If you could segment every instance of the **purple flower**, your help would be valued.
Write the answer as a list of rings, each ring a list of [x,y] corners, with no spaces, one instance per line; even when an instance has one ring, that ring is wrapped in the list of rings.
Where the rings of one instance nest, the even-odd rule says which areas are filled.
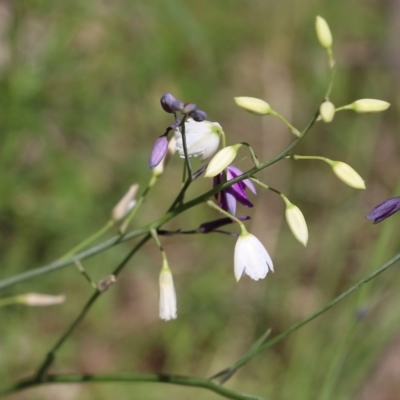
[[[167,152],[168,148],[168,141],[167,136],[163,135],[156,139],[155,143],[154,143],[149,162],[149,167],[152,169],[156,167],[162,160]]]
[[[395,213],[400,210],[400,197],[393,197],[381,203],[374,207],[366,217],[368,220],[373,220],[374,225],[382,221]]]
[[[236,207],[237,201],[247,207],[253,207],[253,204],[251,203],[245,190],[247,187],[252,193],[257,194],[255,188],[252,182],[248,178],[243,180],[232,185],[228,188],[221,191],[215,195],[216,199],[219,200],[219,205],[222,209],[227,211],[233,215],[235,215],[236,211]],[[226,170],[226,180],[228,181],[233,179],[243,174],[243,173],[240,169],[233,165],[229,165]],[[215,187],[222,183],[224,178],[223,172],[214,177],[214,187]]]

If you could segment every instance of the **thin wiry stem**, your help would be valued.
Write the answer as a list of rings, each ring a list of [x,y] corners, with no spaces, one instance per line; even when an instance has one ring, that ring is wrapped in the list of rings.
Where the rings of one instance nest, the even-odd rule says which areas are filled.
[[[359,281],[334,299],[318,310],[289,328],[280,334],[269,340],[264,344],[259,346],[251,355],[251,357],[246,356],[240,359],[231,366],[213,375],[211,379],[221,377],[224,382],[230,378],[235,372],[249,362],[253,358],[260,353],[281,341],[300,328],[324,313],[368,282],[375,278],[392,266],[398,261],[400,260],[400,253],[385,264]]]
[[[176,375],[156,374],[118,374],[102,375],[80,374],[59,374],[45,376],[41,382],[34,379],[29,379],[10,386],[0,391],[0,395],[8,394],[25,389],[47,384],[66,383],[107,383],[124,382],[129,383],[148,382],[170,384],[206,389],[218,394],[223,397],[235,400],[267,400],[267,398],[244,393],[221,386],[205,378],[192,377]]]

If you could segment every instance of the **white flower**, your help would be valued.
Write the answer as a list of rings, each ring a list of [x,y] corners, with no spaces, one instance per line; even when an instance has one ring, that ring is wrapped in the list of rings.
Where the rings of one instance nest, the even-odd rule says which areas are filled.
[[[265,278],[269,270],[273,271],[273,263],[267,251],[261,242],[253,235],[245,231],[241,233],[236,243],[234,255],[234,271],[236,279],[238,282],[244,271],[252,280],[257,280]]]
[[[201,156],[201,160],[203,161],[211,157],[215,153],[218,148],[220,140],[220,137],[223,131],[220,123],[207,121],[197,122],[190,118],[185,123],[185,132],[187,149],[189,157],[194,157]],[[181,133],[179,129],[175,130],[176,147],[181,157],[184,158],[184,151]]]
[[[161,270],[159,281],[160,292],[159,301],[159,314],[160,318],[166,321],[177,318],[177,306],[176,295],[174,287],[172,274],[170,269],[165,266]]]

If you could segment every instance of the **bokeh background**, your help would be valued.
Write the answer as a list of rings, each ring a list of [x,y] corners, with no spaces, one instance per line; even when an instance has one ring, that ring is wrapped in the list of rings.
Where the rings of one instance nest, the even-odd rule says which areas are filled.
[[[163,237],[178,295],[179,319],[166,323],[158,319],[158,277],[162,258],[152,242],[133,258],[114,286],[101,299],[59,353],[52,372],[159,372],[208,376],[235,362],[268,327],[274,336],[313,311],[400,251],[398,215],[375,227],[364,217],[375,204],[400,192],[399,165],[400,2],[396,0],[305,1],[239,0],[202,1],[156,0],[12,0],[0,0],[0,279],[52,262],[105,223],[113,206],[133,182],[144,188],[150,176],[147,164],[152,143],[172,121],[159,107],[159,97],[166,92],[195,103],[223,126],[229,142],[248,141],[263,161],[276,154],[293,139],[284,126],[272,118],[258,118],[235,107],[234,95],[262,97],[300,129],[304,127],[322,100],[328,80],[327,57],[315,38],[314,21],[317,14],[327,18],[334,36],[334,53],[338,64],[337,78],[331,99],[338,107],[364,97],[379,98],[393,103],[387,112],[366,116],[342,111],[330,125],[318,123],[295,152],[305,155],[320,155],[349,163],[366,179],[367,191],[357,191],[339,182],[326,164],[316,161],[282,161],[259,174],[259,178],[287,194],[306,216],[310,232],[309,245],[304,249],[292,236],[284,220],[284,205],[278,196],[260,189],[253,209],[239,210],[252,216],[248,229],[263,241],[273,258],[276,272],[263,281],[233,280],[234,237],[216,235]],[[227,383],[229,387],[275,399],[333,399],[400,399],[400,371],[399,274],[396,266],[322,316],[252,361]],[[2,297],[29,292],[67,295],[66,304],[44,308],[13,306],[0,308],[0,383],[5,384],[30,374],[79,311],[92,289],[72,266],[2,291]],[[219,399],[205,390],[153,384],[51,385],[16,394],[11,399]],[[146,224],[164,213],[180,187],[182,161],[176,156],[135,219],[134,226]],[[82,263],[95,281],[105,277],[134,245],[128,241]],[[168,228],[192,229],[217,214],[201,205],[168,224]],[[198,179],[188,195],[194,197],[210,188],[210,180]],[[236,161],[243,170],[251,165],[244,150]]]

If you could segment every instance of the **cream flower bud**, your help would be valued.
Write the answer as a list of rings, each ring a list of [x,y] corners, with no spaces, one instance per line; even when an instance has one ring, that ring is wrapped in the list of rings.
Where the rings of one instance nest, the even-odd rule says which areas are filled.
[[[328,49],[332,47],[333,40],[332,39],[332,35],[328,24],[325,19],[317,15],[316,20],[316,29],[317,37],[319,42],[323,48]]]
[[[177,318],[177,306],[176,295],[171,271],[168,266],[164,264],[164,266],[162,267],[159,279],[159,314],[160,318],[166,321]]]
[[[290,200],[285,199],[286,208],[285,213],[286,220],[293,234],[298,241],[306,247],[308,240],[308,230],[306,222],[304,217],[301,211],[298,207],[293,204],[288,201]]]
[[[329,101],[326,101],[321,104],[319,112],[320,112],[321,119],[326,123],[330,123],[333,119],[335,114],[335,107],[333,103]]]
[[[262,100],[257,98],[249,97],[235,97],[234,99],[237,105],[243,109],[254,114],[259,115],[267,115],[271,112],[271,108],[269,104]]]
[[[27,293],[29,294],[22,295],[21,298],[21,303],[23,303],[29,306],[48,306],[53,305],[60,304],[64,302],[66,297],[63,295],[50,295],[34,293]]]
[[[374,99],[361,99],[354,102],[350,105],[353,110],[358,113],[367,113],[380,112],[385,110],[389,108],[391,104],[385,101]]]
[[[228,146],[219,151],[211,160],[206,169],[204,177],[213,177],[217,175],[230,165],[235,158],[237,154],[238,150],[242,145],[240,142],[239,144]]]
[[[134,206],[135,206],[136,202],[134,199],[138,190],[139,186],[138,184],[135,184],[131,186],[127,192],[121,199],[117,204],[112,211],[111,216],[114,221],[118,221],[124,218]]]
[[[204,161],[214,155],[218,148],[220,140],[220,137],[223,132],[221,125],[216,122],[205,121],[197,122],[190,118],[185,123],[185,133],[188,156],[193,157],[201,156],[201,160]],[[176,147],[181,158],[185,157],[183,145],[183,141],[181,133],[179,129],[175,130]]]
[[[365,189],[365,182],[357,172],[351,167],[347,164],[339,161],[331,161],[329,162],[336,176],[346,184],[354,188],[359,189]]]
[[[169,140],[167,152],[164,157],[161,161],[157,166],[153,168],[153,176],[154,176],[158,177],[162,175],[172,155],[174,155],[176,151],[176,141],[175,137],[173,137]]]

